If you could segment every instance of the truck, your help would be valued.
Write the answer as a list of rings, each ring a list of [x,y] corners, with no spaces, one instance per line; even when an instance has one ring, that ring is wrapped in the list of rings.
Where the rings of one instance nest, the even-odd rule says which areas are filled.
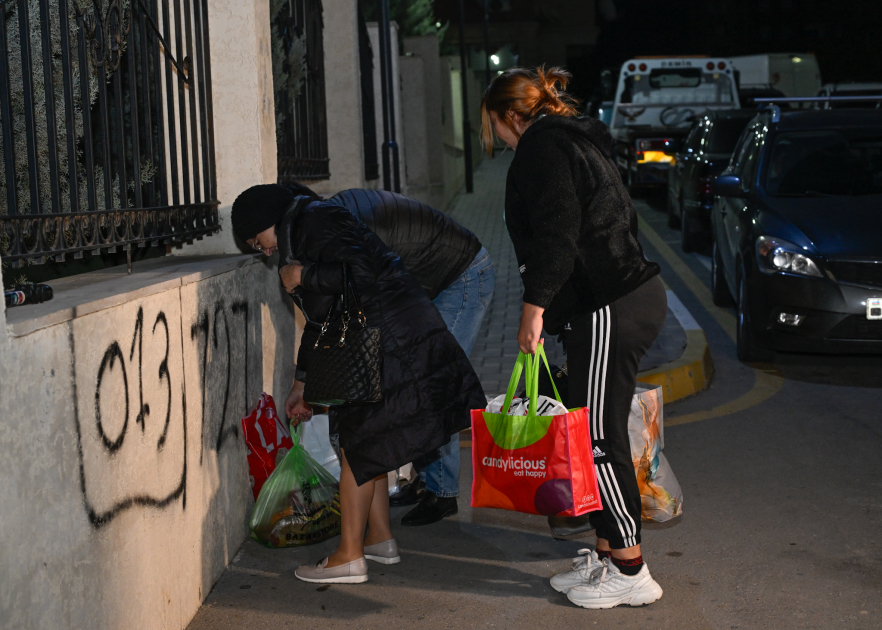
[[[787,97],[807,97],[816,95],[821,87],[821,77],[818,63],[813,53],[774,53],[731,57],[731,61],[735,70],[735,77],[740,89],[750,89],[773,88],[779,90]]]
[[[727,59],[703,57],[665,57],[661,58],[636,58],[625,62],[621,67],[609,126],[616,143],[616,161],[623,179],[632,193],[641,189],[667,185],[668,171],[676,148],[688,132],[693,121],[709,110],[740,108],[732,63]]]

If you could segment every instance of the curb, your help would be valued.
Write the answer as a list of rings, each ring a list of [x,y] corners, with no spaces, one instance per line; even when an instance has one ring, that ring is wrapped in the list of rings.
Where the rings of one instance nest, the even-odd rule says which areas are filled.
[[[708,344],[704,332],[673,291],[668,288],[667,293],[669,307],[686,333],[687,344],[680,358],[657,368],[638,374],[638,382],[662,386],[664,403],[670,403],[694,395],[707,388],[714,374],[714,368]]]

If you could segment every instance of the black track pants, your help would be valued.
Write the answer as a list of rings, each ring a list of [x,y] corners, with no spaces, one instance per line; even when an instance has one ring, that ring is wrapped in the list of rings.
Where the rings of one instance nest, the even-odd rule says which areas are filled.
[[[603,507],[602,511],[590,512],[590,522],[600,538],[607,539],[614,550],[640,544],[641,501],[631,454],[628,430],[628,420],[639,362],[661,331],[667,314],[667,296],[660,278],[656,276],[619,300],[587,316],[571,322],[570,329],[563,334],[568,358],[569,407],[586,406],[590,409],[590,429],[595,466]]]

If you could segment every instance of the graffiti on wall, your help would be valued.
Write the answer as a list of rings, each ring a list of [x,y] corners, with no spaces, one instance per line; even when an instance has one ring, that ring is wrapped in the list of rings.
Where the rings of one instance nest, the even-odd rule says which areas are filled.
[[[248,369],[249,309],[246,302],[218,300],[201,308],[187,335],[183,334],[179,301],[147,299],[136,308],[128,330],[120,329],[118,312],[74,320],[69,333],[72,361],[80,484],[89,521],[97,529],[106,525],[122,512],[135,507],[164,508],[177,501],[186,510],[187,466],[202,465],[206,448],[219,452],[239,436],[238,422],[248,408]],[[197,387],[201,401],[201,417],[188,435],[187,388],[193,393]],[[195,437],[194,428],[201,432],[198,461],[188,461],[188,439]],[[192,366],[186,376],[184,365]],[[185,361],[194,355],[198,361]],[[198,364],[198,374],[192,370]]]
[[[200,345],[202,409],[202,439],[200,447],[200,466],[203,461],[206,442],[217,451],[221,451],[228,439],[239,437],[238,421],[248,407],[248,372],[244,367],[248,365],[248,304],[243,301],[235,302],[227,307],[221,299],[211,309],[204,310],[191,328],[190,335],[192,341]],[[236,384],[233,378],[234,371],[239,371],[243,376]],[[230,414],[231,404],[239,411],[238,415]],[[243,407],[235,406],[235,401],[242,401]],[[236,345],[240,347],[237,358]],[[240,389],[241,393],[234,391]]]

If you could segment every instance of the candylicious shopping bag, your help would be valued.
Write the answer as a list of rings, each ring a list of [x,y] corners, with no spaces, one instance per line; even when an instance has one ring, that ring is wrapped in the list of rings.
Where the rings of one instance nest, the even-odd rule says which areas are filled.
[[[541,343],[535,357],[520,353],[513,371],[502,410],[510,410],[521,372],[525,370],[526,390],[529,401],[527,415],[514,415],[477,410],[471,411],[473,474],[471,502],[472,507],[491,507],[532,514],[574,516],[601,509],[601,504],[592,455],[587,408],[574,409],[564,414],[549,416],[537,415],[539,359],[549,368]],[[555,397],[560,402],[560,397],[555,388]]]

